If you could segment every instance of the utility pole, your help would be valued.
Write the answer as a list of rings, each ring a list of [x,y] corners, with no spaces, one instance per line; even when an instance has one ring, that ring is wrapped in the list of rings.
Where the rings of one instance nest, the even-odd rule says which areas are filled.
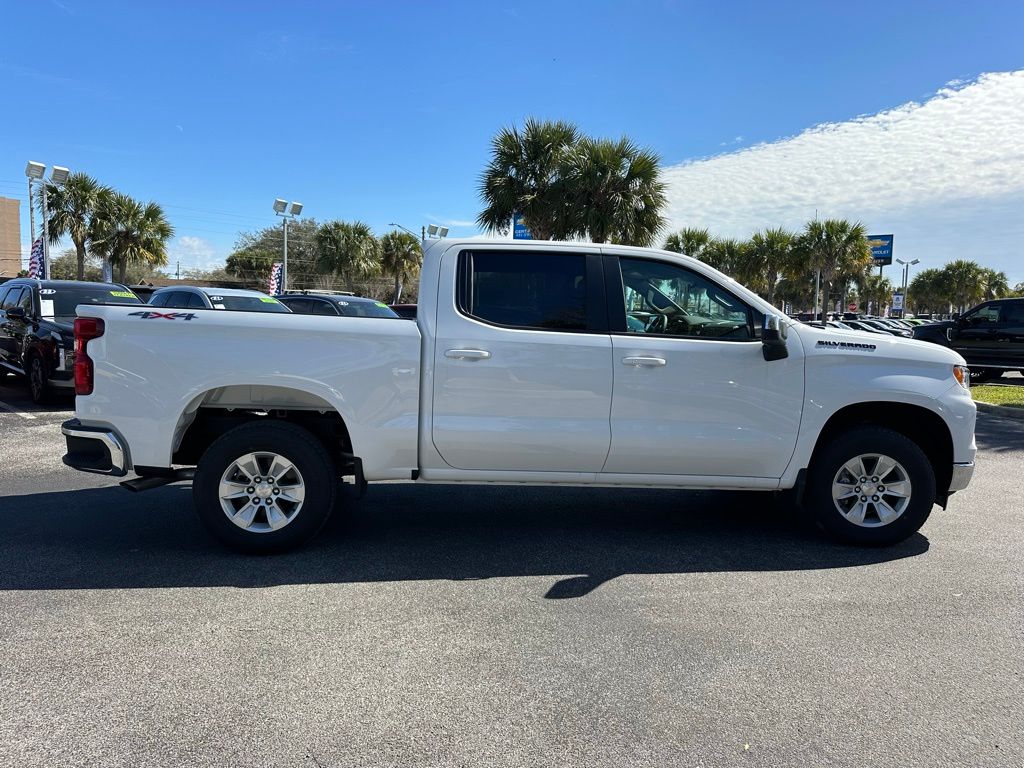
[[[176,263],[176,280],[180,280],[180,261],[179,261],[177,262]]]

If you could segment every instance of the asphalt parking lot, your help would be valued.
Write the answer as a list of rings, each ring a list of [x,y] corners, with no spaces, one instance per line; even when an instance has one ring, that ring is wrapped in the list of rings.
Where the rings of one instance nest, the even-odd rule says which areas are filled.
[[[1024,764],[1024,613],[1023,516],[1024,422],[980,416],[978,467],[973,484],[911,539],[896,548],[867,550],[834,545],[806,529],[765,495],[735,493],[380,485],[347,506],[312,547],[283,557],[253,558],[227,553],[206,536],[193,515],[188,487],[174,486],[134,496],[106,479],[64,469],[59,425],[68,411],[33,408],[9,378],[0,390],[0,766],[596,766],[1019,766]]]

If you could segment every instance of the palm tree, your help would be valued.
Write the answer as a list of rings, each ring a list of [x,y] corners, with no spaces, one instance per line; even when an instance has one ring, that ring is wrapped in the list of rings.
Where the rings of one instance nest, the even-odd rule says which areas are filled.
[[[567,216],[571,235],[585,237],[595,243],[613,242],[622,244],[648,246],[665,223],[661,212],[665,205],[665,184],[660,181],[659,158],[655,153],[637,146],[624,136],[618,141],[584,138],[564,154],[563,182],[568,206]]]
[[[873,312],[880,313],[881,308],[889,302],[894,290],[892,282],[886,277],[876,274],[866,273],[858,281],[858,292],[859,302],[862,307],[866,307],[870,301],[873,306]]]
[[[144,204],[121,192],[109,192],[102,195],[92,230],[92,252],[109,260],[118,270],[118,280],[123,282],[129,265],[161,266],[167,263],[167,242],[174,234],[173,228],[167,220],[161,207],[153,202]]]
[[[381,269],[386,274],[394,276],[395,283],[392,303],[396,304],[400,302],[403,286],[403,282],[413,276],[420,268],[423,256],[420,240],[410,233],[395,230],[386,234],[380,239],[381,255]]]
[[[946,297],[962,314],[965,309],[981,300],[985,296],[982,280],[984,270],[976,263],[969,260],[956,260],[949,263],[942,269],[942,273]]]
[[[579,132],[572,123],[541,121],[530,118],[526,121],[521,132],[515,126],[503,129],[492,139],[492,157],[480,180],[479,192],[485,207],[476,220],[487,232],[506,233],[516,213],[520,214],[524,223],[536,239],[565,239],[570,236],[567,225],[567,206],[562,175],[566,153],[579,142]]]
[[[919,271],[910,282],[907,289],[907,302],[912,300],[915,313],[925,310],[932,312],[938,311],[947,312],[950,304],[944,277],[943,270],[936,268],[929,268]]]
[[[354,284],[356,277],[371,275],[377,273],[380,267],[380,244],[368,225],[360,221],[348,222],[334,220],[321,225],[317,232],[316,238],[318,247],[318,266],[320,271],[341,275],[349,291],[354,291]]]
[[[981,273],[981,281],[984,293],[983,298],[987,300],[1005,297],[1010,293],[1010,287],[1008,283],[1008,279],[1005,273],[989,268],[982,268]]]
[[[708,229],[690,228],[684,228],[667,236],[663,246],[664,250],[691,256],[698,259],[711,240]]]
[[[780,228],[754,233],[746,249],[746,257],[751,267],[756,269],[763,277],[761,281],[765,299],[770,303],[775,304],[775,293],[779,280],[784,277],[795,276],[793,272],[799,272],[798,265],[794,264],[793,250],[794,234]]]
[[[69,236],[74,244],[77,260],[77,279],[83,281],[85,274],[87,247],[101,200],[110,190],[85,173],[77,172],[69,175],[65,183],[59,186],[51,183],[46,183],[46,211],[43,211],[42,198],[39,203],[41,215],[48,216],[47,225],[49,245],[56,245],[63,236]]]
[[[744,250],[745,244],[733,238],[716,238],[711,240],[698,257],[701,261],[733,278],[743,268]]]
[[[866,230],[862,224],[839,219],[814,220],[807,223],[804,231],[795,242],[796,254],[812,272],[820,272],[823,294],[827,303],[833,282],[840,278],[845,287],[849,280],[868,269],[871,264],[871,252],[867,242]],[[815,306],[815,313],[820,309]]]

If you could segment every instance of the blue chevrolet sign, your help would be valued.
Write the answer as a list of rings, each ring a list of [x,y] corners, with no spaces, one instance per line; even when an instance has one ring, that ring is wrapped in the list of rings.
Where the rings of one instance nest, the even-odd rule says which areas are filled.
[[[891,265],[893,260],[893,234],[885,235],[868,235],[868,244],[871,249],[873,262],[875,266]]]
[[[532,235],[522,220],[522,214],[516,213],[513,218],[513,240],[521,240],[532,239]]]

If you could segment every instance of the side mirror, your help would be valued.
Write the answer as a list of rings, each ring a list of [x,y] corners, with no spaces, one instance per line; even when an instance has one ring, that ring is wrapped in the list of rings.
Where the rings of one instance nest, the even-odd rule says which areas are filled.
[[[25,309],[19,306],[11,307],[6,311],[8,319],[24,321],[27,317]]]
[[[762,349],[764,360],[769,361],[783,359],[788,357],[787,340],[787,325],[778,315],[770,314],[765,316],[762,331]]]

